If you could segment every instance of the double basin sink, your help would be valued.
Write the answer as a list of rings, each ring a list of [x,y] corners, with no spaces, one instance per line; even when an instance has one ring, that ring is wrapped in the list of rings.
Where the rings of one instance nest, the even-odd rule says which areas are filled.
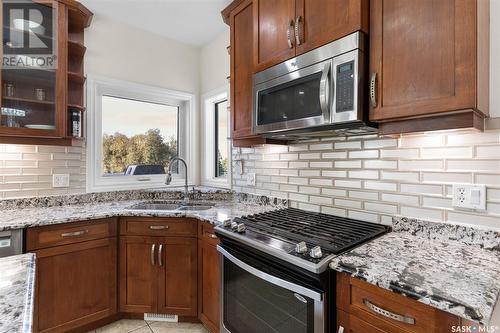
[[[214,205],[203,203],[190,202],[188,203],[176,203],[161,201],[148,201],[146,202],[141,202],[129,207],[129,209],[136,210],[153,210],[178,212],[187,211],[203,211],[208,210],[214,207]]]

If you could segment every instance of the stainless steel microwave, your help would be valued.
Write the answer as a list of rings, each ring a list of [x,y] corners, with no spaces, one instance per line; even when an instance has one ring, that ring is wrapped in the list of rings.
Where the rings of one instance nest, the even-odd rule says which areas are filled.
[[[360,31],[347,36],[255,74],[253,78],[254,97],[253,128],[255,133],[271,137],[301,136],[333,131],[342,134],[362,134],[376,131],[376,126],[367,121],[367,104],[364,100],[365,76],[365,35]]]

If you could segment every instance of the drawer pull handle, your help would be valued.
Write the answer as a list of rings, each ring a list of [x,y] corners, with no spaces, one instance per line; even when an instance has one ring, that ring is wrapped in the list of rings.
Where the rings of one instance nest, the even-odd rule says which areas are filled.
[[[151,250],[151,265],[153,265],[154,267],[155,263],[155,246],[157,245],[153,244],[152,243]]]
[[[61,236],[61,237],[65,238],[70,237],[77,237],[85,234],[89,232],[89,231],[87,228],[86,230],[82,230],[73,232],[62,233]]]
[[[370,97],[370,103],[373,109],[377,107],[377,92],[376,88],[377,78],[377,73],[375,72],[373,73],[372,73],[370,81],[369,93]]]
[[[287,29],[287,41],[289,49],[292,49],[293,47],[292,33],[294,29],[294,21],[292,20],[290,20]]]
[[[415,323],[415,319],[410,317],[408,317],[391,312],[381,308],[373,304],[368,300],[367,299],[363,299],[363,303],[371,310],[376,313],[388,318],[401,322],[412,325],[416,324]]]
[[[159,225],[151,225],[149,228],[152,230],[164,230],[169,228],[169,226]]]
[[[219,238],[213,233],[209,233],[208,236],[210,238],[215,239]]]

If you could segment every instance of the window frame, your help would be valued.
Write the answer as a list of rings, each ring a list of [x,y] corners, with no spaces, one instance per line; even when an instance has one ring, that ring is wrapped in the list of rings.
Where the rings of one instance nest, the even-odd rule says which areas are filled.
[[[215,177],[217,164],[217,144],[216,127],[217,129],[216,104],[227,100],[229,105],[228,85],[223,87],[202,95],[202,102],[203,107],[201,120],[202,126],[202,132],[200,145],[202,152],[201,184],[207,186],[231,189],[232,169],[232,160],[231,155],[232,143],[230,137],[230,114],[228,114],[228,131],[227,135],[228,139],[228,171],[226,177]]]
[[[188,179],[190,184],[196,184],[197,167],[195,151],[197,142],[191,138],[195,132],[195,94],[176,91],[140,84],[97,76],[89,76],[87,80],[87,98],[89,111],[85,113],[87,128],[87,167],[86,186],[87,192],[95,192],[124,190],[147,189],[174,187],[184,185],[184,173],[182,172],[175,176],[170,186],[165,184],[166,175],[142,175],[122,177],[103,177],[102,170],[102,96],[109,96],[161,104],[165,104],[179,107],[178,124],[178,148],[180,156],[184,157],[189,167]]]

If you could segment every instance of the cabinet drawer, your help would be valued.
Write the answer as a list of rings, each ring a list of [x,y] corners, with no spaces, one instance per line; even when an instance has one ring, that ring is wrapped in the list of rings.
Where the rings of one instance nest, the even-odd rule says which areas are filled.
[[[406,332],[415,333],[446,332],[450,331],[452,325],[459,325],[460,319],[457,317],[399,294],[389,291],[355,278],[352,278],[344,274],[337,274],[337,308],[357,317],[384,331],[391,332]]]
[[[215,246],[219,244],[220,242],[219,238],[215,235],[214,229],[214,225],[211,224],[207,222],[201,222],[199,223],[198,234],[198,238],[203,241]]]
[[[27,251],[44,248],[75,243],[91,240],[117,236],[116,235],[117,218],[111,218],[109,219],[101,219],[83,222],[69,223],[47,226],[36,227],[27,229]]]
[[[120,235],[157,236],[192,236],[196,237],[197,233],[197,220],[189,218],[131,218],[127,217],[120,220]]]

